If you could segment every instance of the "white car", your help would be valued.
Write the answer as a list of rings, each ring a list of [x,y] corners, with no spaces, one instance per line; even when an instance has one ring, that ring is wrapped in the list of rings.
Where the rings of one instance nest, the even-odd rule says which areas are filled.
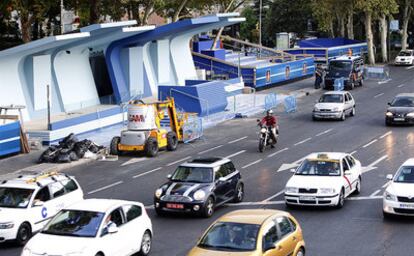
[[[9,240],[15,240],[22,245],[26,243],[34,233],[38,231],[61,209],[79,201],[83,200],[83,192],[76,180],[72,177],[54,172],[32,175],[24,175],[0,182],[0,243]]]
[[[347,115],[354,116],[356,112],[355,107],[355,101],[353,96],[349,92],[341,91],[331,91],[323,94],[320,98],[316,103],[314,107],[312,116],[313,120],[328,119],[336,119],[344,121]]]
[[[43,255],[96,256],[118,256],[132,255],[138,252],[141,255],[149,255],[152,243],[152,224],[142,203],[122,200],[102,199],[87,199],[62,210],[47,224],[43,230],[30,239],[24,248],[21,256]]]
[[[412,50],[401,50],[397,57],[395,59],[395,65],[413,65],[414,63],[414,51]]]
[[[313,153],[307,156],[300,166],[295,170],[293,169],[294,174],[289,180],[286,185],[285,192],[285,201],[287,206],[295,205],[335,206],[341,208],[344,204],[344,199],[353,193],[360,194],[361,186],[361,163],[350,154],[344,153],[322,152],[324,153]]]
[[[383,211],[384,217],[388,217],[391,215],[401,215],[414,216],[414,157],[404,162],[398,170],[395,175],[389,174],[387,176],[389,183],[384,193],[383,198]]]

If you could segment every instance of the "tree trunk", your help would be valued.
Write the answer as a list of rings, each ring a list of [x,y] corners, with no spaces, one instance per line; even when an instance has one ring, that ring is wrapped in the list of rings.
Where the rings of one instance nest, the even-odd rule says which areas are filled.
[[[221,36],[224,29],[224,27],[221,27],[217,33],[212,45],[211,50],[217,49],[216,48],[216,46]],[[235,0],[231,0],[231,1],[227,7],[224,12],[225,13],[229,12]]]
[[[388,33],[387,21],[386,16],[383,14],[380,18],[380,26],[381,32],[380,30],[381,36],[381,49],[382,59],[384,63],[386,63],[388,62],[387,51],[387,31]]]
[[[354,35],[353,22],[353,10],[350,10],[347,17],[347,35],[349,39],[354,39]]]
[[[369,64],[374,65],[375,63],[374,46],[373,41],[372,22],[372,14],[370,11],[366,11],[365,14],[365,29],[367,42],[368,48],[368,58]]]
[[[334,30],[333,19],[330,19],[329,24],[329,34],[331,38],[334,38],[335,36]]]
[[[21,25],[22,41],[26,43],[31,41],[31,18],[29,17],[29,13],[22,13],[20,16]]]
[[[188,1],[189,0],[182,0],[181,3],[175,12],[173,16],[173,18],[172,22],[174,22],[178,21],[178,20],[180,16],[181,11],[183,10],[186,5]]]
[[[401,45],[403,50],[405,50],[407,47],[407,36],[408,38],[407,32],[408,24],[410,19],[411,13],[411,0],[405,0],[405,3],[403,15],[402,34]]]
[[[340,14],[337,18],[338,18],[339,34],[340,37],[345,37],[345,19],[344,15]]]
[[[99,22],[99,15],[100,17],[99,10],[98,6],[99,4],[99,0],[90,0],[89,3],[89,24],[95,24]]]
[[[150,2],[152,3],[145,7],[144,14],[142,20],[141,25],[147,25],[148,23],[148,19],[151,14],[152,14],[154,5],[154,2]]]

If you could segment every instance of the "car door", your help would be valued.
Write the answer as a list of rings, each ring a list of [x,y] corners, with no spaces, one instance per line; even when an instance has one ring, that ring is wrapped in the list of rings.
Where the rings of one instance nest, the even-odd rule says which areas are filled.
[[[355,106],[355,101],[351,93],[348,93],[348,97],[350,101],[351,108]]]
[[[344,183],[345,191],[345,195],[347,195],[353,190],[353,186],[356,184],[352,184],[354,181],[354,179],[352,171],[350,168],[348,163],[345,158],[342,158],[342,164],[343,176],[345,181]]]
[[[64,201],[64,207],[70,206],[71,205],[79,201],[83,200],[83,193],[77,182],[71,178],[67,178],[60,180],[60,181],[63,186],[65,190]]]
[[[351,100],[348,93],[345,93],[344,97],[345,99],[345,111],[348,115],[352,110],[352,105]]]
[[[123,256],[128,254],[129,249],[127,245],[129,244],[125,223],[125,220],[122,208],[120,207],[108,213],[105,217],[102,225],[100,237],[97,246],[102,249],[105,253],[105,255]],[[109,233],[108,229],[111,224],[115,224],[119,230],[114,233]]]
[[[221,203],[227,200],[228,196],[229,186],[232,180],[228,180],[227,175],[227,168],[223,165],[222,165],[215,170],[215,178],[214,183],[215,181],[215,187],[214,191],[216,198],[216,203]]]
[[[53,202],[51,202],[51,197],[50,192],[48,186],[45,186],[37,191],[34,197],[32,204],[30,208],[30,216],[32,221],[33,227],[33,231],[36,231],[40,229],[55,215],[54,211]]]
[[[274,220],[269,221],[263,225],[262,230],[262,246],[263,256],[276,256],[287,255],[286,252],[283,247],[277,247],[277,244],[279,240],[279,236],[278,229]]]
[[[66,201],[67,199],[65,196],[66,192],[64,186],[58,181],[57,181],[50,184],[49,183],[49,188],[51,196],[51,206],[53,209],[53,215],[54,215],[62,209],[64,208],[67,203]]]
[[[228,180],[228,191],[226,197],[227,199],[232,198],[234,198],[236,192],[236,188],[238,183],[239,177],[238,173],[233,163],[231,162],[227,162],[229,163],[224,164],[226,171],[226,177]]]
[[[127,235],[125,247],[128,255],[132,254],[139,251],[142,239],[145,229],[142,222],[142,209],[140,206],[132,204],[122,206],[126,222],[124,225],[125,231]]]
[[[347,161],[350,168],[351,173],[352,177],[352,181],[353,189],[355,189],[356,183],[358,180],[360,176],[360,167],[355,160],[351,155],[349,155],[345,157]]]
[[[279,217],[275,219],[278,231],[278,235],[279,239],[276,245],[276,249],[278,249],[282,251],[281,255],[293,255],[296,244],[298,239],[294,233],[294,230],[292,224],[289,220],[288,218],[283,216],[284,217]]]

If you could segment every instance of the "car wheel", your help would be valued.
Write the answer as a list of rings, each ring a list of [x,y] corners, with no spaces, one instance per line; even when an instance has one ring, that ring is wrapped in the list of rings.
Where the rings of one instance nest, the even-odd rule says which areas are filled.
[[[142,256],[146,256],[150,254],[152,243],[152,238],[151,234],[149,230],[146,230],[142,238],[141,243],[140,251],[139,251],[138,255]]]
[[[345,111],[343,111],[343,112],[340,119],[341,121],[345,121],[346,117]]]
[[[391,123],[386,120],[385,123],[386,126],[391,126]]]
[[[155,211],[157,215],[161,217],[164,216],[165,216],[165,212],[161,209],[155,207]]]
[[[94,255],[96,256],[104,256],[104,254],[100,252],[99,252]]]
[[[319,119],[314,116],[312,116],[312,120],[315,121],[319,121],[317,120]]]
[[[244,188],[243,184],[238,184],[236,188],[236,191],[235,196],[233,200],[234,203],[238,203],[243,201],[244,195]]]
[[[384,219],[388,219],[388,220],[393,218],[394,216],[393,215],[388,213],[384,211],[383,212],[383,217]]]
[[[145,154],[149,157],[155,157],[158,153],[159,148],[158,147],[158,143],[156,139],[150,136],[146,142],[145,147]]]
[[[305,252],[303,248],[300,248],[298,252],[297,251],[296,256],[305,256]]]
[[[341,191],[339,195],[338,204],[337,202],[336,208],[340,209],[341,208],[344,206],[345,200],[344,190],[342,188]]]
[[[259,152],[263,152],[265,148],[265,143],[264,139],[260,138],[259,143]]]
[[[360,85],[362,88],[363,84],[363,79],[362,77],[359,83],[359,87]]]
[[[211,197],[209,197],[206,201],[203,210],[202,215],[204,218],[208,218],[212,216],[214,212],[214,199]]]
[[[30,224],[26,223],[22,223],[19,228],[17,232],[17,235],[16,240],[19,245],[25,245],[31,237],[32,236],[32,232]]]
[[[171,151],[175,151],[176,150],[178,145],[178,141],[177,136],[175,132],[170,131],[170,132],[167,133],[167,150]]]
[[[361,190],[361,179],[359,176],[357,183],[356,182],[356,187],[354,193],[356,195],[360,194]]]
[[[356,111],[355,107],[353,107],[351,113],[350,114],[351,116],[355,116]]]
[[[113,155],[119,155],[118,145],[120,142],[121,138],[118,136],[114,137],[113,137],[111,141],[110,148],[110,154]]]

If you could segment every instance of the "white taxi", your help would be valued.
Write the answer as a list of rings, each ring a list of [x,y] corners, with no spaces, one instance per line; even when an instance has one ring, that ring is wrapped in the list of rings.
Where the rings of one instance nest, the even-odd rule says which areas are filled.
[[[59,210],[76,202],[83,200],[83,192],[76,180],[72,177],[54,172],[47,173],[23,175],[7,180],[0,181],[0,242],[11,240],[16,240],[19,244],[23,245],[29,240],[33,233],[39,231]]]
[[[345,198],[353,193],[360,194],[361,186],[361,163],[351,155],[346,153],[322,152],[309,154],[297,169],[292,169],[293,175],[287,183],[285,190],[285,202],[287,206],[294,205],[334,206],[341,208],[344,204]]]
[[[414,63],[414,51],[412,50],[401,50],[395,59],[395,65],[413,65]]]
[[[387,178],[389,181],[383,196],[383,214],[385,218],[391,215],[401,215],[414,216],[414,158],[411,158],[402,164],[394,176],[388,173]]]
[[[347,115],[354,116],[356,112],[355,105],[355,101],[351,93],[344,91],[331,91],[323,94],[320,98],[316,103],[313,110],[312,116],[313,120],[328,119],[335,119],[344,121]]]
[[[47,224],[43,230],[30,239],[24,248],[21,256],[51,255],[89,256],[96,255],[101,256],[105,255],[118,256],[132,255],[138,253],[145,256],[150,253],[152,242],[152,224],[142,203],[122,200],[102,199],[87,199],[62,210]]]

